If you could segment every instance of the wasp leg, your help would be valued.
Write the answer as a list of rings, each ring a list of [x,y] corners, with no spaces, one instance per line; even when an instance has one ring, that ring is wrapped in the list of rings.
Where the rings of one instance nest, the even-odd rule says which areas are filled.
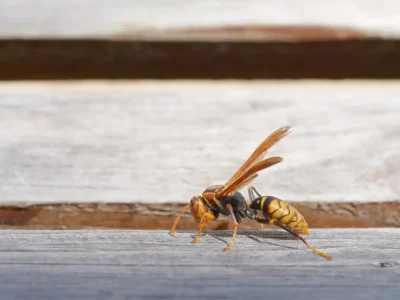
[[[251,202],[253,202],[256,198],[254,194],[255,193],[256,193],[258,197],[262,197],[262,195],[256,190],[254,186],[248,186],[248,191],[249,197]],[[263,224],[261,222],[260,224],[261,228],[264,228]]]
[[[248,189],[249,198],[252,203],[255,199],[254,192],[253,194],[252,186],[249,186]]]
[[[170,232],[170,233],[174,238],[175,236],[175,231],[178,223],[180,219],[183,214],[190,206],[189,204],[187,205],[185,205],[180,214],[179,214],[175,220]]]
[[[230,251],[232,249],[234,242],[236,238],[236,234],[238,225],[238,223],[235,216],[231,205],[229,204],[227,204],[227,208],[229,209],[232,220],[235,225],[234,231],[233,234],[231,243],[227,246],[229,247],[223,248],[222,252],[223,251]]]
[[[206,229],[207,225],[207,221],[209,220],[213,221],[216,220],[216,217],[210,213],[204,213],[204,214],[201,219],[199,227],[198,235],[196,239],[192,240],[192,243],[198,243],[201,237],[203,230]]]
[[[198,243],[201,237],[203,230],[206,229],[207,225],[206,224],[206,218],[203,217],[201,220],[199,227],[198,235],[196,239],[193,239],[191,243]]]
[[[314,248],[310,245],[297,233],[281,224],[280,222],[276,220],[272,220],[256,219],[257,222],[262,223],[270,224],[275,225],[283,229],[294,236],[297,240],[299,239],[313,252],[327,259],[328,260],[332,260],[332,257],[326,254],[325,253]]]
[[[254,192],[258,197],[262,197],[262,195],[256,190],[254,186],[248,186],[248,190],[249,196],[251,201],[254,201],[256,197],[254,196]]]

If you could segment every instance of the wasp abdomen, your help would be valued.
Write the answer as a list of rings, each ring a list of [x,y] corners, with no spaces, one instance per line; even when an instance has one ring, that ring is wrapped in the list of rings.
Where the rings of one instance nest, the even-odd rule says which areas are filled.
[[[308,234],[308,225],[304,218],[295,207],[284,201],[278,198],[270,196],[264,196],[261,200],[261,210],[263,214],[266,219],[276,220],[286,227],[300,234]]]

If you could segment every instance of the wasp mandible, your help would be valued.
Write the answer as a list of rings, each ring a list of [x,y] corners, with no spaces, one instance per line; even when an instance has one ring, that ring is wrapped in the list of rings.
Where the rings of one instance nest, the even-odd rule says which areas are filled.
[[[234,225],[234,229],[231,243],[222,251],[230,251],[236,238],[236,233],[238,225],[241,221],[241,219],[246,217],[246,212],[249,208],[243,195],[238,191],[247,185],[258,176],[257,172],[272,166],[282,161],[282,157],[272,157],[264,159],[267,150],[277,143],[284,137],[289,134],[291,130],[291,126],[286,126],[277,130],[270,135],[263,141],[243,164],[228,181],[225,185],[216,185],[208,187],[201,195],[192,196],[190,203],[184,207],[182,211],[177,217],[171,229],[171,235],[175,237],[175,229],[183,213],[190,208],[190,211],[196,223],[199,223],[198,237],[191,242],[194,243],[199,242],[202,232],[206,229],[208,221],[216,221],[220,214],[230,216]]]

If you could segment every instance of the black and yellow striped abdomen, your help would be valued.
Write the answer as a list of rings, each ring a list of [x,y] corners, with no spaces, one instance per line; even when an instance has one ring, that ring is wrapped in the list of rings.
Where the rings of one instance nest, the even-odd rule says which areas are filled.
[[[266,219],[276,220],[286,227],[300,234],[304,234],[308,235],[308,225],[305,219],[295,207],[284,201],[278,198],[270,196],[265,196],[255,200],[260,201],[260,209]]]

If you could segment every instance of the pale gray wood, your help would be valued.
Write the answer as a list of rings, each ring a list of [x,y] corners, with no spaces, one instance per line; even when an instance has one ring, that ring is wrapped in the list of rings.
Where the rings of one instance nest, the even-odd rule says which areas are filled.
[[[285,161],[262,172],[253,184],[263,193],[291,201],[395,201],[400,200],[400,85],[398,81],[384,83],[380,82],[243,82],[237,81],[207,82],[114,82],[29,83],[1,83],[0,91],[0,203],[76,201],[102,201],[159,203],[172,202],[188,202],[191,197],[213,184],[224,184],[265,137],[281,126],[290,125],[294,128],[289,135],[269,151],[269,156],[282,156]]]
[[[317,248],[331,254],[334,259],[330,262],[310,252],[301,242],[297,242],[280,230],[240,231],[235,246],[229,253],[220,251],[230,240],[231,231],[210,231],[203,236],[199,244],[194,245],[189,243],[196,232],[177,232],[177,237],[173,238],[165,231],[0,231],[0,291],[3,299],[169,299],[350,299],[397,299],[400,291],[400,229],[330,229],[326,230],[311,230],[311,235],[307,240]]]
[[[59,0],[36,1],[32,0],[1,0],[0,5],[0,37],[5,38],[50,38],[83,38],[116,38],[122,35],[126,38],[162,38],[162,32],[171,29],[195,27],[216,27],[230,25],[306,25],[344,27],[348,27],[374,34],[393,36],[398,36],[400,32],[400,24],[399,3],[395,0],[385,1],[371,0],[367,2],[362,0],[346,1],[332,1],[328,0],[310,1],[250,0],[246,1],[182,0],[165,1],[151,0],[91,0],[83,1],[73,0],[69,1]]]

